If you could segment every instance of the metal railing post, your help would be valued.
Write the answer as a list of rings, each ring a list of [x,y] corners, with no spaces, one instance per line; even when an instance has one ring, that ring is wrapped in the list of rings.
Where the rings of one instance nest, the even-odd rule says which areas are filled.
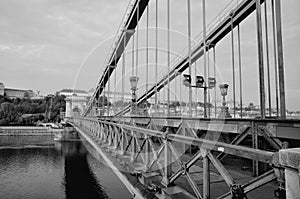
[[[209,199],[210,197],[210,175],[209,160],[207,150],[205,150],[205,156],[203,158],[203,199]]]
[[[167,127],[166,131],[165,131],[163,139],[164,149],[164,175],[162,180],[162,184],[167,187],[170,183],[169,179],[172,174],[172,153],[168,145],[168,134],[172,133],[170,127]]]
[[[132,140],[131,147],[131,158],[130,159],[131,163],[134,162],[135,158],[136,148],[136,140],[134,135],[134,131],[131,131]]]
[[[295,161],[296,159],[300,160],[300,148],[293,148],[291,149],[283,149],[279,151],[279,162],[284,168],[285,187],[286,193],[286,199],[290,199],[299,198],[300,194],[300,168],[299,161]]]
[[[151,150],[149,140],[150,139],[149,136],[145,135],[146,142],[145,145],[145,171],[147,171],[151,156],[150,158],[150,156]]]
[[[114,145],[114,149],[117,149],[118,143],[118,138],[119,136],[118,135],[119,131],[118,133],[118,128],[114,127],[112,128],[114,131],[113,141]]]
[[[258,149],[258,133],[256,125],[252,122],[252,146],[254,149]],[[258,162],[257,160],[253,160],[252,162],[253,168],[252,167],[253,172],[253,176],[255,177],[258,176],[259,173]]]
[[[108,132],[107,125],[104,124],[104,143],[108,142],[107,141],[108,136]]]

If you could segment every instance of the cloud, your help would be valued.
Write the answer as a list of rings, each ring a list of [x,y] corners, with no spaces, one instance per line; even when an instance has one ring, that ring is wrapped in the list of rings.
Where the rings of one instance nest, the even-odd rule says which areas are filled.
[[[0,2],[0,80],[9,86],[28,88],[44,91],[45,93],[58,91],[63,87],[72,87],[76,73],[83,60],[89,55],[90,50],[100,43],[104,42],[90,57],[82,69],[78,82],[79,87],[87,89],[95,85],[107,54],[110,50],[112,39],[105,41],[109,38],[113,37],[116,32],[129,1],[119,0],[4,0]],[[298,11],[300,7],[300,1],[296,0],[282,2],[285,67],[286,87],[290,89],[296,89],[298,80],[300,59],[298,57],[300,39],[298,34],[300,30]],[[257,65],[256,26],[255,13],[241,24],[242,50],[243,56],[242,60],[245,74],[245,82],[253,82],[248,95],[257,97]],[[187,34],[187,20],[186,1],[171,1],[171,26],[172,30]],[[230,53],[230,35],[217,45],[217,63],[226,75],[225,81],[230,81],[231,58]],[[192,34],[193,38],[202,31],[202,3],[198,0],[192,0]],[[237,2],[230,0],[221,1],[217,0],[209,0],[207,4],[207,24],[230,2]],[[186,47],[187,41],[185,37],[173,36],[171,43],[172,51],[181,52],[181,48]],[[166,1],[159,1],[160,6],[159,17],[159,28],[166,28]],[[150,27],[155,27],[155,1],[150,1]],[[159,38],[159,48],[166,48],[164,40],[166,36],[165,32]],[[150,45],[154,44],[154,31],[152,31]],[[143,20],[140,27],[145,27],[145,14]],[[250,79],[246,76],[253,73]],[[202,70],[200,63],[198,70]],[[161,53],[159,59],[163,59]]]
[[[116,30],[126,6],[127,2],[119,1],[116,5],[115,1],[97,0],[63,0],[11,0],[9,1],[0,1],[0,48],[1,66],[0,80],[12,85],[16,80],[13,78],[9,79],[7,73],[26,74],[31,70],[36,70],[39,76],[45,76],[57,79],[57,75],[65,72],[66,78],[60,79],[62,87],[72,87],[73,77],[68,75],[69,70],[75,71],[88,53],[95,45],[111,36]],[[37,83],[34,78],[25,78],[25,82],[24,86],[35,87]],[[52,83],[42,82],[46,92],[53,92]]]

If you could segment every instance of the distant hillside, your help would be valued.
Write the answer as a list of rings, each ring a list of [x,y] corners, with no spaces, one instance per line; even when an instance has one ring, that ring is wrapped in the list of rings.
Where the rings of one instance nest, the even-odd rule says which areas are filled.
[[[29,99],[10,99],[4,96],[0,96],[0,126],[9,125],[35,125],[37,121],[42,121],[45,119],[45,115],[47,104],[47,98],[43,99],[37,99],[33,100]],[[50,122],[59,122],[60,118],[60,111],[65,111],[65,96],[54,96],[51,111],[50,118]]]

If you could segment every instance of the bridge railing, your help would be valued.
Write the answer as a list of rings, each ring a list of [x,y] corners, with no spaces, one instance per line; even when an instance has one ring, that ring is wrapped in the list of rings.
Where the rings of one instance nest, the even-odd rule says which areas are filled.
[[[279,179],[280,183],[284,183],[280,179],[284,179],[283,174],[284,167],[280,165],[278,157],[278,152],[274,152],[230,144],[211,139],[203,139],[198,137],[194,129],[182,124],[175,133],[173,128],[165,126],[165,128],[151,127],[147,128],[139,126],[136,126],[134,122],[124,123],[111,122],[110,120],[104,120],[76,118],[68,121],[92,138],[96,142],[106,146],[122,156],[129,156],[131,165],[139,162],[143,167],[138,169],[146,173],[158,171],[162,178],[161,184],[165,186],[169,186],[175,181],[182,176],[186,179],[198,199],[210,194],[210,164],[214,166],[231,191],[219,197],[222,198],[228,198],[236,194],[240,197],[246,196],[247,193],[261,186],[274,180]],[[261,162],[271,165],[272,169],[253,179],[249,183],[243,185],[238,183],[230,174],[230,173],[221,162],[216,154],[228,154]],[[203,189],[201,192],[192,178],[191,167],[197,164],[198,160],[202,160],[203,174]],[[182,158],[186,159],[185,150],[192,146],[197,147],[197,152],[186,161]],[[184,149],[183,153],[178,150],[178,145]],[[281,193],[284,188],[281,186],[277,193]],[[184,132],[178,135],[178,131]]]

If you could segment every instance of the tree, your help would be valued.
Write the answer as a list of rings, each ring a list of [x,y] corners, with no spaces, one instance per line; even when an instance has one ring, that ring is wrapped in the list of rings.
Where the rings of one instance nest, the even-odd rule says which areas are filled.
[[[13,104],[8,102],[3,102],[5,103],[1,103],[0,109],[0,113],[1,123],[2,125],[6,125],[10,123],[15,121],[17,119],[18,115],[18,113],[15,108]]]
[[[56,95],[51,96],[52,100],[52,104],[51,108],[49,102],[50,98],[48,96],[44,99],[33,100],[29,99],[22,99],[18,98],[14,99],[10,99],[4,96],[0,96],[0,125],[8,125],[12,124],[17,125],[33,125],[37,122],[45,119],[44,115],[48,107],[49,114],[49,121],[56,122],[60,121],[60,112],[65,110],[65,96]]]
[[[60,120],[60,113],[61,111],[65,111],[65,105],[66,107],[65,98],[67,98],[63,95],[56,95],[53,99],[52,108],[51,112],[50,121],[57,122],[61,121]]]

